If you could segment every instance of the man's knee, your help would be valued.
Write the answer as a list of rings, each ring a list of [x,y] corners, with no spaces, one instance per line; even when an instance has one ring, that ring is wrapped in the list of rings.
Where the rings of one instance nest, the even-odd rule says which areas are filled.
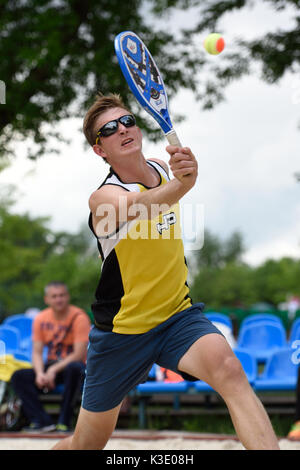
[[[238,388],[245,385],[247,381],[243,368],[240,362],[236,356],[232,353],[223,358],[213,372],[213,380],[215,384],[218,389],[217,391],[221,390],[225,392],[228,390],[233,391],[234,388]]]
[[[15,371],[11,377],[11,383],[13,387],[14,387],[20,383],[20,378],[21,380],[20,374],[21,370],[16,370],[18,371]]]
[[[232,380],[244,378],[244,372],[241,364],[237,357],[234,355],[230,355],[224,359],[223,367],[223,373],[227,378]]]
[[[34,382],[35,378],[35,373],[33,369],[21,369],[14,372],[11,378],[11,382],[12,386],[16,389],[20,385],[24,385],[24,383],[33,382]]]

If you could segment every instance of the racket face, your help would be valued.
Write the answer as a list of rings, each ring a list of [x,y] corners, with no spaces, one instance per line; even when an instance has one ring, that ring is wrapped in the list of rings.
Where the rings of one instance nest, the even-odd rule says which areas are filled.
[[[128,31],[119,34],[115,39],[115,49],[120,67],[131,90],[141,105],[154,117],[165,133],[170,132],[173,127],[170,119],[168,107],[168,100],[164,84],[158,68],[150,53],[145,45],[135,33]]]

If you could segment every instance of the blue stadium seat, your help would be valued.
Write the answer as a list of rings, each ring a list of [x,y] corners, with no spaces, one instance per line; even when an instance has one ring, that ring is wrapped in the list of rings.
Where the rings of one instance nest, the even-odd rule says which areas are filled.
[[[139,384],[136,388],[136,392],[139,394],[144,394],[167,393],[179,393],[186,392],[189,387],[189,382],[185,381],[176,382],[172,382],[156,381],[156,371],[159,366],[154,363],[148,375],[150,379],[143,383]]]
[[[62,394],[64,390],[64,384],[59,384],[49,393],[54,394]]]
[[[23,314],[13,315],[8,317],[4,320],[3,325],[6,325],[14,327],[18,329],[20,333],[20,348],[27,351],[27,350],[31,349],[31,345],[32,327],[33,319],[28,317]]]
[[[237,347],[240,349],[248,349],[252,356],[255,357],[258,362],[265,362],[277,348],[286,347],[287,345],[285,328],[280,323],[265,321],[261,321],[259,322],[250,323],[242,328],[238,336]]]
[[[23,352],[15,352],[14,355],[15,359],[22,361],[29,362],[31,362],[31,354],[30,356],[27,354]]]
[[[266,364],[264,372],[255,381],[255,391],[274,391],[289,390],[291,391],[295,390],[297,381],[297,373],[299,365],[297,363],[297,356],[294,349],[287,347],[283,348],[280,348],[271,355]]]
[[[190,386],[190,382],[185,381],[175,382],[163,382],[147,381],[147,382],[140,384],[136,387],[137,394],[145,394],[166,393],[183,393],[187,391]]]
[[[259,314],[260,313],[256,314],[249,315],[245,318],[243,320],[241,323],[240,327],[240,331],[241,331],[243,327],[247,325],[255,322],[266,321],[278,323],[283,326],[284,326],[282,320],[277,315],[269,313],[263,313]]]
[[[17,328],[7,325],[2,324],[0,327],[0,339],[4,344],[5,348],[4,350],[5,354],[13,354],[18,351],[20,350],[20,334]]]
[[[232,321],[227,315],[221,313],[215,312],[210,312],[205,314],[205,317],[209,319],[211,322],[215,322],[222,323],[229,327],[231,330],[231,332],[233,328]]]
[[[248,380],[250,384],[250,385],[254,385],[255,381],[257,377],[257,363],[255,357],[251,354],[249,350],[245,350],[236,348],[234,351],[235,354],[240,361]]]
[[[156,371],[158,366],[155,364],[154,363],[148,375],[152,380],[156,380]]]
[[[292,324],[289,337],[289,344],[292,345],[292,343],[296,340],[300,340],[300,318],[297,318]]]
[[[205,382],[201,380],[199,380],[194,382],[193,381],[192,385],[195,389],[197,392],[201,392],[206,393],[204,392],[210,393],[215,392],[213,388]]]

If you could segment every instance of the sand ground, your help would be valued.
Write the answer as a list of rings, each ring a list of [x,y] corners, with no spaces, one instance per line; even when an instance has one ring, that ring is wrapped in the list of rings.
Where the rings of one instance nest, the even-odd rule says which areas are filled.
[[[243,450],[244,448],[240,442],[235,437],[213,436],[206,437],[199,434],[189,434],[170,432],[145,434],[137,432],[136,433],[117,435],[113,435],[104,450]],[[5,434],[2,438],[0,433],[0,450],[50,450],[59,439],[54,437],[21,437],[17,435],[9,437]],[[281,450],[300,450],[300,442],[293,442],[286,439],[280,439],[279,443]]]

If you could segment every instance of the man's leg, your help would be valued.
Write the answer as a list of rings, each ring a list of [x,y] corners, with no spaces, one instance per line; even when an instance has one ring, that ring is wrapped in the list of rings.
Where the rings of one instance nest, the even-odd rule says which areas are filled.
[[[85,365],[81,362],[73,362],[69,363],[60,375],[59,373],[58,383],[64,383],[64,388],[61,407],[58,424],[62,424],[68,427],[71,425],[71,421],[76,403],[76,398],[77,398],[83,383],[84,377]]]
[[[100,450],[104,448],[114,430],[116,425],[121,404],[111,410],[103,412],[91,412],[81,408],[78,418],[77,424],[73,435],[60,441],[54,446],[53,450]]]
[[[30,423],[34,423],[42,427],[52,424],[52,420],[50,416],[44,409],[40,401],[39,396],[41,392],[35,385],[35,373],[33,369],[21,369],[14,373],[11,379],[11,383],[13,388],[15,392],[22,401],[22,407],[25,415],[28,419]]]
[[[204,336],[197,340],[182,357],[178,365],[178,369],[202,380],[206,382],[216,390],[224,400],[229,410],[234,427],[240,440],[246,449],[279,449],[278,442],[273,430],[269,419],[262,405],[249,384],[240,362],[236,357],[225,339],[221,335],[212,333]]]

